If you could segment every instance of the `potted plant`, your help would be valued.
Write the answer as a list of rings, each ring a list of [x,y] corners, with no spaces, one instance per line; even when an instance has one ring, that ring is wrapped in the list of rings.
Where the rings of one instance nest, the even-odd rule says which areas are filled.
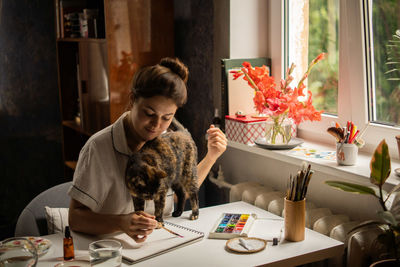
[[[362,185],[339,181],[326,181],[325,183],[333,187],[347,192],[370,195],[376,198],[382,208],[382,210],[378,212],[380,219],[379,221],[368,221],[361,224],[352,230],[353,231],[362,227],[369,226],[375,226],[381,228],[384,232],[378,236],[377,241],[383,245],[387,253],[381,256],[384,260],[390,259],[390,262],[394,265],[386,265],[389,263],[382,263],[385,265],[370,265],[373,266],[400,266],[400,253],[399,249],[400,239],[400,224],[393,213],[394,207],[388,210],[387,203],[389,198],[393,192],[397,191],[400,187],[400,185],[396,186],[388,193],[383,190],[383,186],[390,174],[391,170],[391,165],[388,147],[384,138],[377,147],[370,162],[370,168],[371,172],[370,177],[370,181],[374,186],[374,188]]]

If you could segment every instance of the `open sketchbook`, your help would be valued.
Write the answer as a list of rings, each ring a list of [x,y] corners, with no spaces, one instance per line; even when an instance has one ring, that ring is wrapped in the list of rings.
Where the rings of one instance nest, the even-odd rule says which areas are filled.
[[[204,237],[204,233],[182,226],[165,221],[163,226],[179,234],[184,237],[176,236],[163,229],[155,229],[152,234],[149,235],[144,243],[137,244],[134,240],[124,233],[108,237],[120,241],[123,247],[122,254],[124,263],[129,264],[134,264],[148,259],[186,245],[199,241]]]

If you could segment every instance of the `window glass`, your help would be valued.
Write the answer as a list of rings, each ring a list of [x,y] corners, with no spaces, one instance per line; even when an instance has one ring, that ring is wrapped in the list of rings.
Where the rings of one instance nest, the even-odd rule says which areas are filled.
[[[399,18],[400,10],[400,1],[396,0],[371,0],[369,3],[369,9],[367,13],[369,24],[369,42],[371,55],[369,55],[372,60],[368,76],[371,80],[372,86],[370,94],[370,107],[371,119],[375,122],[392,125],[400,125],[400,31],[400,22]],[[398,30],[398,35],[395,34]]]
[[[296,64],[295,80],[300,78],[305,71],[309,62],[322,52],[327,53],[327,58],[315,66],[308,79],[308,86],[313,95],[313,104],[317,110],[323,110],[327,113],[337,115],[338,90],[339,54],[338,48],[339,40],[338,26],[339,20],[339,0],[305,0],[303,1],[287,1],[286,7],[288,16],[287,20],[288,26],[288,41],[287,45],[288,55],[288,66],[292,63]]]

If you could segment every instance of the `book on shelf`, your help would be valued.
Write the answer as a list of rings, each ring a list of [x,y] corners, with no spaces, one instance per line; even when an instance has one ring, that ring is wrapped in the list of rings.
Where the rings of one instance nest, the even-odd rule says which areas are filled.
[[[98,37],[97,30],[98,10],[99,9],[83,9],[83,13],[79,13],[80,33],[81,37],[86,38],[96,38]]]
[[[231,98],[236,94],[232,90],[236,89],[237,82],[232,84],[236,86],[232,88],[229,86],[233,80],[232,76],[229,72],[233,69],[237,69],[242,67],[242,63],[246,61],[250,63],[253,67],[255,66],[259,66],[265,65],[271,69],[271,59],[269,58],[259,57],[261,58],[251,58],[229,59],[221,59],[221,108],[222,126],[224,130],[225,125],[225,121],[224,119],[226,115],[234,114],[238,110],[229,110],[235,107],[233,102],[237,100]],[[249,89],[250,95],[253,93]],[[240,96],[239,99],[240,102]]]
[[[86,6],[86,1],[82,0],[55,0],[60,2],[56,3],[56,10],[58,9],[57,23],[58,27],[59,37],[64,38],[74,38],[81,37],[80,29],[80,25],[79,14],[82,13]]]

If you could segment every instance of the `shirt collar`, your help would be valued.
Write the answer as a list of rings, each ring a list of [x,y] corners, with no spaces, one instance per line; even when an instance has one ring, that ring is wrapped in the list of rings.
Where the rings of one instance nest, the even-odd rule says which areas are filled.
[[[129,156],[133,153],[132,152],[128,145],[125,133],[123,119],[130,112],[126,112],[120,116],[115,122],[112,127],[112,136],[114,149],[120,153]]]

